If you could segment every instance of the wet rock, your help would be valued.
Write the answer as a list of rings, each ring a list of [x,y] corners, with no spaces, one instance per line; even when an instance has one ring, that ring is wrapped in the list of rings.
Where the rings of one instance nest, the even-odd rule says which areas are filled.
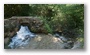
[[[63,37],[65,36],[60,36],[60,39],[65,42],[69,41],[66,39],[68,38]]]
[[[54,36],[57,36],[55,37],[60,38],[60,35],[57,33],[55,33]]]
[[[82,49],[81,44],[81,42],[80,41],[76,41],[71,49]]]
[[[65,43],[62,44],[64,44],[63,48],[66,49],[71,49],[72,48],[74,43],[73,42],[67,43],[69,42]]]
[[[59,33],[55,33],[54,36],[61,39],[62,41],[67,42],[67,38],[66,38],[60,34]]]

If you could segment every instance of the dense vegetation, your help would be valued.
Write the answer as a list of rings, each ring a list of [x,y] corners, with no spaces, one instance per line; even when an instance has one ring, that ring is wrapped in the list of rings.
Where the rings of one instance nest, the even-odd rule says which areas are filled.
[[[45,29],[50,33],[52,33],[56,31],[61,32],[62,32],[64,36],[72,38],[79,38],[81,39],[79,40],[83,42],[84,34],[84,5],[82,4],[28,4],[30,5],[26,4],[5,4],[4,7],[4,17],[7,18],[14,16],[34,16],[32,17],[36,16],[41,18],[41,21],[42,19],[45,25]]]

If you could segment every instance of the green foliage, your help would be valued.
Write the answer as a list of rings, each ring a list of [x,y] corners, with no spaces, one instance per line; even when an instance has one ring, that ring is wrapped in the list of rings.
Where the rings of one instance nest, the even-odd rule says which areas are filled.
[[[46,22],[45,25],[46,26],[44,26],[46,30],[50,33],[52,33],[52,29],[50,27]]]
[[[46,17],[42,18],[44,17],[40,17],[41,21],[42,19],[44,23],[44,28],[46,29],[48,33],[53,33],[53,29],[51,27],[49,23],[46,19],[43,19]]]
[[[84,8],[84,4],[28,4],[30,5],[26,4],[5,4],[4,7],[4,17],[19,16],[29,16],[27,15],[32,16],[37,16],[38,18],[38,16],[42,18],[43,22],[45,23],[45,27],[48,31],[49,32],[51,33],[52,32],[56,29],[60,29],[58,30],[62,29],[64,35],[69,37],[70,35],[72,38],[79,35],[83,35],[84,32]],[[78,30],[82,30],[83,32],[82,32]]]
[[[81,44],[81,46],[79,47],[84,48],[84,38],[82,37],[79,38],[77,38],[77,42],[78,40]]]

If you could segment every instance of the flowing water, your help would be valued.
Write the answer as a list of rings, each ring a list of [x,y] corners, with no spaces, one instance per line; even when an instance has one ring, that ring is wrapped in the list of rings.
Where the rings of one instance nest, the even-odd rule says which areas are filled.
[[[29,44],[31,42],[32,44],[30,44],[31,45],[35,44],[36,47],[39,47],[39,46],[44,45],[41,43],[44,42],[44,44],[46,44],[45,46],[50,47],[50,45],[47,46],[47,44],[46,43],[49,43],[50,40],[47,42],[48,39],[50,39],[50,37],[49,38],[48,37],[46,38],[46,36],[48,36],[48,35],[45,35],[45,37],[43,36],[41,38],[42,38],[42,41],[40,42],[39,40],[38,43],[37,42],[35,42],[36,39],[38,40],[38,37],[40,37],[39,35],[35,40],[32,41],[30,41],[32,37],[32,38],[38,36],[31,32],[30,31],[27,26],[21,26],[19,31],[17,33],[13,38],[11,38],[12,41],[10,42],[10,44],[7,46],[10,47],[11,49],[17,49],[20,48],[21,49],[21,48],[25,48],[25,46],[29,45]],[[59,38],[63,41],[63,43],[60,43],[60,46],[63,46],[63,49],[74,49],[77,48],[77,45],[78,47],[80,46],[80,43],[77,44],[77,43],[75,44],[72,41],[68,41],[68,39],[62,36],[60,36],[59,34],[56,33],[54,36],[55,36]],[[50,42],[50,44],[52,44],[52,42]],[[56,47],[55,45],[54,47]],[[44,46],[43,48],[45,48]],[[53,37],[51,38],[52,39]],[[40,44],[37,44],[40,43]],[[40,45],[38,46],[38,45]],[[28,47],[28,48],[30,48]],[[44,37],[44,38],[43,37]],[[40,38],[39,38],[40,39]],[[47,38],[48,38],[48,39]],[[44,40],[45,39],[45,40]],[[33,42],[34,41],[34,42]],[[52,46],[52,45],[51,45]]]
[[[19,48],[23,48],[27,45],[28,45],[29,42],[31,38],[35,37],[36,35],[30,32],[30,31],[27,26],[21,26],[19,31],[17,32],[17,36],[16,34],[13,38],[10,39],[12,40],[8,46],[12,49]]]

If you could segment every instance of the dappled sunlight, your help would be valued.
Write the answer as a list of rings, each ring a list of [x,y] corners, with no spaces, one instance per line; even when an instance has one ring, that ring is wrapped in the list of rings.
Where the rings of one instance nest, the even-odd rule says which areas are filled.
[[[38,36],[34,39],[37,41],[41,41],[42,39],[42,37],[40,36]]]
[[[60,42],[63,43],[63,41],[59,38],[53,37],[52,39],[54,43]]]

